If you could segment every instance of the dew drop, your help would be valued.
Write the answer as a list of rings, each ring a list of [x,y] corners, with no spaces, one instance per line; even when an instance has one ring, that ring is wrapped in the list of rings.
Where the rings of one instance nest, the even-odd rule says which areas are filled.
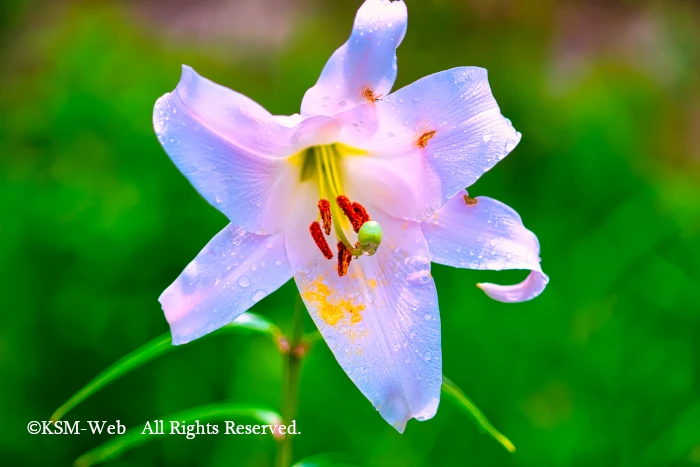
[[[425,316],[424,314],[424,319],[427,320],[431,320],[432,316],[430,314],[426,314]]]
[[[482,137],[484,142],[489,142],[492,138],[493,135],[489,133],[484,133]]]
[[[250,281],[248,277],[244,276],[242,276],[238,281],[239,286],[244,287],[244,288],[249,286],[250,285]]]
[[[265,291],[261,289],[258,289],[252,296],[252,300],[255,304],[256,303],[263,299],[266,295]]]

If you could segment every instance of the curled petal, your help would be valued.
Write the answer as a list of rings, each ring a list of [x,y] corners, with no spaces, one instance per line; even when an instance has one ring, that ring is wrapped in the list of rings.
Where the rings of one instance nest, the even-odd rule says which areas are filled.
[[[436,289],[431,275],[427,246],[417,223],[403,224],[388,217],[376,217],[384,231],[383,242],[374,256],[363,256],[351,262],[345,276],[339,277],[336,262],[326,261],[311,240],[300,234],[287,236],[287,250],[294,276],[302,297],[314,321],[342,368],[386,420],[402,433],[409,418],[424,420],[433,417],[439,403],[441,380],[440,324]]]
[[[465,190],[447,202],[443,208],[420,224],[427,240],[433,262],[461,268],[496,270],[515,269],[528,269],[532,271],[524,282],[516,285],[506,286],[485,283],[478,286],[492,298],[504,302],[519,302],[534,298],[542,292],[549,280],[547,275],[542,272],[539,255],[540,250],[537,238],[532,232],[525,228],[519,215],[512,209],[499,201],[486,197],[469,198]]]
[[[397,71],[396,50],[405,35],[407,24],[407,10],[403,1],[373,0],[366,0],[357,13],[350,39],[334,53],[325,66],[316,85],[307,91],[302,103],[301,112],[305,115],[332,115],[363,102],[371,102],[389,93],[395,80]]]
[[[488,296],[495,300],[508,303],[519,302],[530,300],[540,295],[544,290],[549,281],[548,276],[540,271],[531,271],[527,278],[523,282],[514,285],[506,286],[489,283],[481,283],[477,286],[482,289]]]
[[[267,111],[246,97],[199,76],[189,67],[183,66],[182,77],[175,90],[161,97],[156,103],[153,116],[154,127],[159,140],[175,164],[206,200],[224,213],[234,224],[256,233],[271,233],[281,228],[279,220],[279,201],[287,198],[294,180],[285,156],[293,154],[297,148],[292,141],[295,131],[279,118],[271,116]]]
[[[520,135],[502,115],[489,87],[486,70],[473,67],[462,67],[433,74],[397,91],[381,101],[361,106],[338,115],[338,119],[342,124],[341,141],[346,145],[365,150],[367,156],[348,159],[348,169],[368,198],[381,201],[379,208],[392,215],[406,219],[421,221],[441,207],[446,201],[471,184],[514,149],[520,140]],[[410,203],[402,200],[408,191],[412,192]]]
[[[175,281],[162,294],[159,299],[171,328],[174,344],[183,344],[209,333],[231,322],[241,314],[289,280],[291,273],[287,259],[282,235],[256,235],[230,224],[211,240]]]

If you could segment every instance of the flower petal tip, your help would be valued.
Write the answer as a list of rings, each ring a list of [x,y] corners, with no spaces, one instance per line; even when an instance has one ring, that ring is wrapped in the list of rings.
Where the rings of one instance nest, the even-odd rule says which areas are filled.
[[[545,289],[549,281],[549,277],[541,271],[533,270],[524,281],[518,284],[507,286],[489,283],[480,283],[476,285],[482,290],[491,298],[498,301],[506,303],[517,303],[531,300],[539,296]]]

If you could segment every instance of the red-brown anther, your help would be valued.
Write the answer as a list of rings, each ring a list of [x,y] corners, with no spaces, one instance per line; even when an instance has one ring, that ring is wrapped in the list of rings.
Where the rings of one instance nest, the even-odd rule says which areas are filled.
[[[371,219],[365,208],[361,204],[357,202],[353,202],[352,207],[353,205],[353,211],[360,221],[359,224],[360,228],[365,222],[372,220]],[[355,232],[359,232],[359,228],[355,228]]]
[[[331,231],[331,227],[332,219],[329,201],[325,199],[321,199],[318,204],[318,206],[324,230],[326,235],[330,235]]]
[[[362,221],[362,217],[356,213],[353,203],[344,195],[341,195],[336,198],[337,203],[351,223],[355,232],[358,232],[363,223]]]
[[[338,242],[337,246],[338,252],[338,273],[340,277],[344,276],[347,274],[352,257],[351,253],[345,246],[342,242]]]
[[[320,250],[325,257],[329,260],[333,258],[333,254],[331,249],[323,235],[320,224],[316,220],[310,226],[310,231],[313,239]]]

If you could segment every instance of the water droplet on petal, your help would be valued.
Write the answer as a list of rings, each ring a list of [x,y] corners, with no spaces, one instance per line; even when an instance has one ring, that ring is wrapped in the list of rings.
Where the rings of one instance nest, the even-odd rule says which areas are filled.
[[[425,314],[424,317],[425,320],[431,320],[432,316],[429,314]]]
[[[260,289],[259,288],[252,296],[252,301],[255,303],[259,302],[261,300],[266,296],[266,292],[264,290]]]
[[[244,287],[244,288],[249,286],[250,285],[250,281],[248,277],[244,276],[242,276],[238,281],[239,286]]]

